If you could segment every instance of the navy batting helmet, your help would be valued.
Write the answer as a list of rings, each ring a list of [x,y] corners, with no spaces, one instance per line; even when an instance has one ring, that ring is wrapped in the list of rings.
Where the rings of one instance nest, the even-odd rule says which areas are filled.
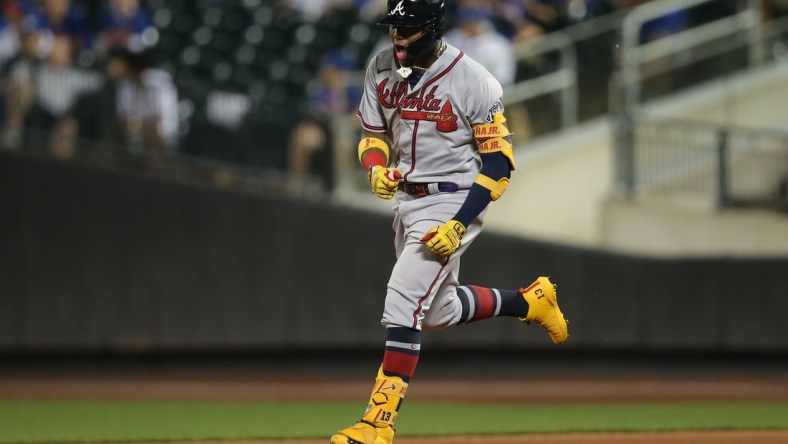
[[[436,23],[443,20],[445,16],[445,0],[388,0],[388,12],[386,16],[377,23],[381,25],[389,25],[407,27],[421,27],[431,23]]]
[[[417,40],[411,43],[406,49],[409,55],[415,59],[419,59],[437,48],[445,29],[445,0],[388,0],[388,14],[377,23],[381,25],[389,25],[395,27],[423,28],[423,35]]]

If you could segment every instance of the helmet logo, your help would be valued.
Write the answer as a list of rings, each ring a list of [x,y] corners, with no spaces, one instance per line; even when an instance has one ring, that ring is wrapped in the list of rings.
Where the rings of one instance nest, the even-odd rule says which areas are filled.
[[[394,15],[395,13],[399,13],[399,15],[404,16],[405,14],[404,6],[403,4],[404,0],[401,0],[397,5],[389,14],[390,15]]]

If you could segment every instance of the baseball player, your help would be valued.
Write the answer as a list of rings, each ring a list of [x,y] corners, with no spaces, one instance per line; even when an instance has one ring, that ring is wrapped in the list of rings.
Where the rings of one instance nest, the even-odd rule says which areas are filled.
[[[445,0],[388,0],[388,14],[377,23],[388,26],[393,45],[372,58],[366,71],[365,88],[358,112],[364,131],[358,147],[358,158],[368,173],[372,192],[382,199],[396,198],[394,223],[396,263],[389,279],[382,322],[388,331],[384,354],[367,408],[359,422],[332,435],[331,444],[390,444],[394,437],[394,423],[419,357],[422,331],[445,328],[498,316],[512,316],[544,327],[555,344],[564,343],[568,336],[567,324],[557,304],[555,288],[547,277],[540,277],[523,289],[509,290],[458,284],[460,257],[480,233],[487,205],[505,193],[514,164],[511,139],[503,112],[501,85],[484,67],[441,39],[445,28]]]

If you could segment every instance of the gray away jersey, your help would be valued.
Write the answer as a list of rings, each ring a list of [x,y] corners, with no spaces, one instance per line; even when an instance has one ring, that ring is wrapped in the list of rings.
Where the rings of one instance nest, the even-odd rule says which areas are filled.
[[[428,182],[449,181],[457,183],[461,188],[470,188],[479,171],[481,163],[477,150],[472,125],[492,122],[492,113],[503,112],[501,85],[486,69],[453,46],[448,45],[444,53],[426,72],[413,90],[397,70],[401,67],[390,46],[372,59],[366,71],[365,86],[358,113],[365,130],[385,134],[393,144],[392,148],[397,154],[396,167],[402,171],[405,182]]]

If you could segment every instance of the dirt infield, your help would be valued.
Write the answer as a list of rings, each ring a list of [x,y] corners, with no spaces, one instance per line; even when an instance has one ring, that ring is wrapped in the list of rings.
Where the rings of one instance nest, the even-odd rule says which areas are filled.
[[[483,383],[460,378],[449,379],[426,376],[411,386],[408,397],[423,400],[453,400],[510,403],[564,403],[593,402],[745,400],[774,401],[788,400],[788,374],[751,375],[725,374],[717,376],[651,376],[647,375],[587,376],[537,376],[526,379],[505,377]],[[0,398],[78,399],[194,399],[198,398],[292,400],[302,399],[347,400],[363,400],[368,396],[369,382],[362,379],[334,377],[315,384],[315,378],[284,374],[190,374],[186,375],[141,373],[88,375],[82,372],[74,375],[0,375]],[[788,444],[788,430],[780,431],[732,431],[664,433],[571,434],[467,437],[397,437],[397,444],[532,444],[603,444],[635,443],[658,444],[736,444],[756,442],[763,444]],[[241,442],[247,444],[325,444],[326,440],[261,440]],[[210,443],[204,441],[199,444],[234,444],[229,441]],[[529,395],[523,400],[523,392]]]

